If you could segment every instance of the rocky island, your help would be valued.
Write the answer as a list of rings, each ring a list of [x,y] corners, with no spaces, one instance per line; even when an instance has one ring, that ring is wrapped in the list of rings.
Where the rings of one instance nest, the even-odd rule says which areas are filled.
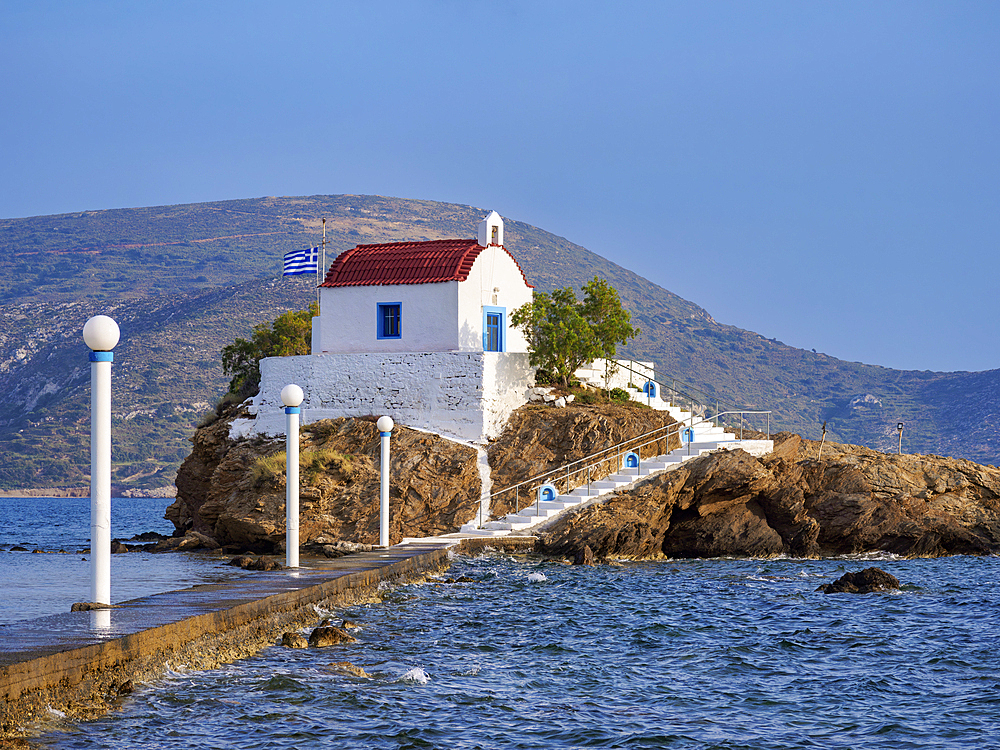
[[[676,469],[638,481],[603,499],[559,516],[537,530],[537,553],[574,560],[588,547],[595,560],[787,555],[811,557],[882,551],[905,556],[996,553],[1000,546],[1000,469],[937,456],[883,454],[863,447],[828,443],[823,446],[790,433],[778,433],[772,454],[757,459],[739,450],[719,451],[688,461]],[[177,533],[233,550],[280,553],[284,539],[284,439],[230,439],[229,428],[241,407],[231,407],[194,435],[194,448],[177,475],[178,498],[166,511]],[[373,417],[313,422],[302,430],[301,536],[303,544],[377,543],[379,435]],[[628,405],[571,406],[563,409],[531,405],[514,412],[503,434],[486,449],[494,489],[502,488],[672,422],[668,414]],[[393,432],[390,541],[455,531],[476,514],[482,490],[481,457],[473,447],[403,427]],[[514,510],[512,498],[498,498],[491,509],[495,516]]]
[[[175,525],[175,545],[187,536],[185,548],[221,546],[234,551],[274,553],[284,550],[284,438],[230,438],[232,421],[246,415],[244,407],[229,406],[192,436],[193,449],[177,474],[177,498],[164,515]],[[379,535],[379,434],[374,417],[322,420],[303,426],[300,436],[300,538],[303,545],[337,543],[377,544]],[[529,405],[515,411],[502,435],[486,449],[494,491],[674,422],[669,414],[629,405],[606,404],[557,408]],[[390,544],[409,536],[420,537],[453,532],[477,514],[483,486],[479,455],[474,447],[400,425],[393,430],[390,478]],[[514,510],[512,496],[496,499],[491,513],[501,515]],[[530,493],[520,494],[524,505],[531,503]],[[680,445],[675,435],[669,448]],[[667,451],[665,438],[659,449]]]

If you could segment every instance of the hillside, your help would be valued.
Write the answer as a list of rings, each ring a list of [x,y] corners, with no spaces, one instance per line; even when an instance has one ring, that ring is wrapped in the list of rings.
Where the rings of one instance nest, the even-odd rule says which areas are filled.
[[[312,278],[280,278],[282,253],[320,241],[322,218],[327,218],[328,260],[338,251],[366,242],[472,236],[486,210],[469,206],[373,196],[341,196],[253,199],[0,220],[0,489],[84,485],[89,465],[89,368],[80,333],[84,320],[101,311],[116,317],[123,331],[116,351],[113,387],[115,485],[148,488],[170,485],[198,421],[226,389],[218,352],[226,344],[284,310],[304,308],[315,295]],[[661,376],[679,378],[726,401],[775,410],[771,427],[818,438],[821,422],[828,421],[828,438],[888,451],[895,447],[897,421],[905,421],[904,451],[957,456],[985,463],[999,463],[1000,372],[944,373],[901,371],[844,361],[798,349],[716,321],[704,309],[563,238],[505,216],[505,242],[539,290],[583,283],[597,273],[614,284],[643,333],[621,354],[655,362]]]

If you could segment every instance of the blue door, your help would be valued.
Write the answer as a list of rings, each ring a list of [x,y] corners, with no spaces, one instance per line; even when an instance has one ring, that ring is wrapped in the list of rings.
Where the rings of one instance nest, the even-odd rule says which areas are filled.
[[[494,307],[484,307],[484,312],[483,343],[484,351],[495,352],[500,352],[504,351],[504,344],[503,337],[505,324],[504,321],[505,309]]]

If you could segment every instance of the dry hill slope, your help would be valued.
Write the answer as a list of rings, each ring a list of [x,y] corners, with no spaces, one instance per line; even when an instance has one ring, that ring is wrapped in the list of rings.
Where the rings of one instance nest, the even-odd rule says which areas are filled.
[[[0,488],[45,487],[82,483],[88,466],[86,351],[78,335],[85,319],[96,312],[110,312],[122,323],[123,339],[116,352],[114,389],[116,485],[150,487],[170,484],[202,410],[225,390],[218,354],[222,346],[285,309],[304,307],[314,297],[309,279],[280,279],[281,255],[288,250],[319,242],[323,217],[328,218],[328,256],[362,242],[472,236],[485,208],[374,196],[341,196],[253,199],[0,220]],[[563,238],[505,216],[507,244],[539,290],[581,284],[597,274],[616,286],[643,333],[622,354],[655,362],[659,372],[691,383],[729,401],[773,409],[775,427],[818,437],[820,423],[828,421],[831,439],[885,449],[894,447],[896,421],[907,422],[905,450],[952,455],[992,464],[1000,461],[998,371],[978,373],[906,372],[849,362],[798,349],[716,321],[702,308]]]

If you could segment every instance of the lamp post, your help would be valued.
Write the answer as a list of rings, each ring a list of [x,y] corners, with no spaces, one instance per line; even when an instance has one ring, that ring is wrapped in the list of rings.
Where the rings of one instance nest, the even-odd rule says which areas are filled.
[[[898,450],[898,454],[901,455],[901,443],[904,424],[902,421],[897,424],[898,438],[899,436]]]
[[[91,351],[89,357],[91,364],[91,565],[92,572],[90,601],[110,605],[111,488],[111,367],[113,360],[112,350],[120,340],[120,329],[113,319],[103,314],[89,318],[83,329],[83,339]]]
[[[285,407],[286,421],[286,567],[292,568],[299,567],[299,422],[300,406],[304,397],[303,390],[297,384],[288,384],[282,390],[280,396]]]
[[[394,424],[392,418],[386,415],[379,418],[377,422],[377,426],[380,432],[381,442],[380,506],[380,526],[379,547],[389,547],[389,473],[390,437]]]

